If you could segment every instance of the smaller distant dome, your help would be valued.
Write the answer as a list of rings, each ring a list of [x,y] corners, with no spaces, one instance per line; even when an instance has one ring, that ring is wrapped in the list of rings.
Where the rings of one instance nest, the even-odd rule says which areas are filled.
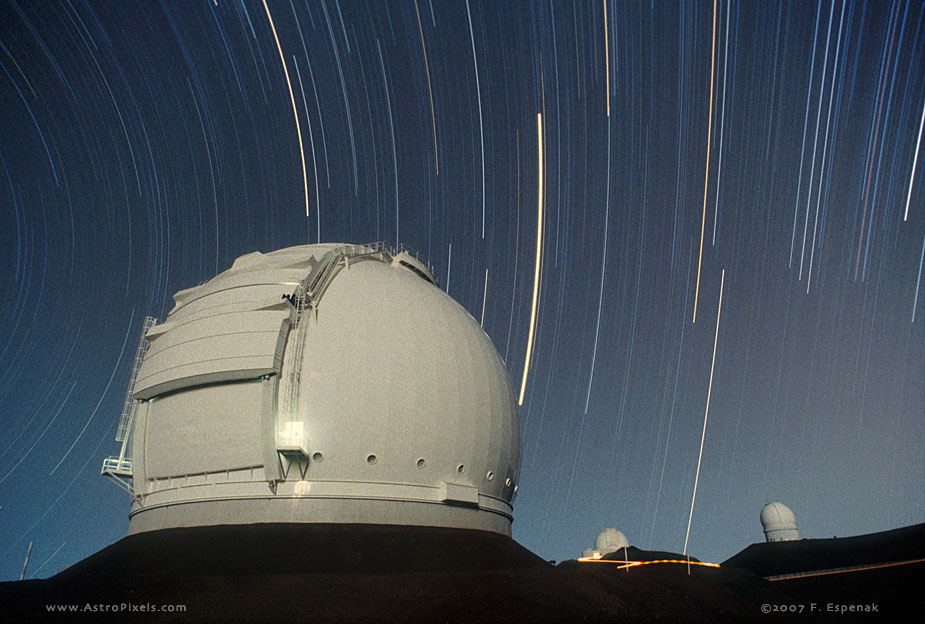
[[[594,550],[600,552],[602,555],[611,553],[629,546],[629,542],[623,533],[616,529],[612,528],[606,528],[596,537]]]
[[[760,514],[760,518],[766,538],[766,542],[788,541],[799,539],[794,513],[787,506],[779,502],[772,502],[764,506]]]

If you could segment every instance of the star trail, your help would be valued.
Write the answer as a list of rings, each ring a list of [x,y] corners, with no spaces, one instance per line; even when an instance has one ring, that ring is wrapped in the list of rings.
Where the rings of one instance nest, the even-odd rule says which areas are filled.
[[[130,498],[98,474],[102,459],[117,451],[116,427],[132,365],[130,353],[147,315],[164,320],[175,292],[208,280],[242,254],[312,242],[404,243],[431,260],[444,288],[481,324],[503,355],[522,404],[523,468],[515,505],[514,538],[546,559],[575,558],[604,527],[617,527],[634,545],[720,561],[762,537],[758,514],[764,503],[778,499],[794,510],[802,536],[828,538],[889,529],[925,520],[925,338],[921,278],[925,247],[922,130],[925,119],[925,6],[919,0],[778,2],[475,1],[219,0],[146,2],[10,0],[0,4],[0,533],[0,580],[17,579],[28,544],[34,542],[28,578],[45,578],[125,535]]]

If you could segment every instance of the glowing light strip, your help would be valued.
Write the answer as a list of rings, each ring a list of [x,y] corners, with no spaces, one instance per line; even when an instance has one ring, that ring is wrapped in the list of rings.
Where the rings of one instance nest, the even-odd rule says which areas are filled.
[[[711,60],[710,97],[708,128],[708,136],[705,180],[703,202],[700,249],[698,257],[698,266],[693,317],[692,323],[696,323],[697,308],[698,302],[702,257],[708,185],[710,162],[711,139],[712,133],[713,88],[714,78],[715,56],[716,16],[716,0],[713,1],[713,26]]]
[[[666,560],[636,561],[623,561],[617,560],[599,559],[592,557],[582,557],[577,560],[582,563],[604,563],[617,564],[620,569],[627,569],[632,567],[636,567],[653,564],[682,564],[697,565],[706,567],[719,568],[721,564],[690,561],[684,560]]]
[[[543,132],[542,113],[537,113],[538,141],[538,218],[534,284],[531,309],[531,313],[526,354],[521,387],[518,401],[518,405],[522,405],[524,396],[532,351],[535,327],[539,283],[542,240],[544,183],[543,150]]]
[[[309,217],[309,203],[308,194],[307,173],[299,119],[294,99],[294,95],[286,63],[272,18],[266,0],[262,0],[280,57],[283,67],[295,120],[297,131],[303,175],[303,180],[306,216]]]
[[[820,571],[816,572],[802,573],[798,573],[768,577],[764,580],[772,581],[790,580],[809,577],[822,576],[864,571],[899,566],[925,562],[925,559],[920,558],[913,560],[883,564],[878,564]]]
[[[708,391],[700,448],[693,492],[692,501],[683,554],[687,555],[687,549],[697,488],[701,463],[711,396],[717,346],[723,296],[724,276],[724,268],[721,275],[721,285],[715,333]]]
[[[609,64],[609,41],[607,15],[607,0],[603,0],[604,11],[605,49],[605,61],[606,83],[607,116],[610,117],[610,84],[609,79],[610,75]]]

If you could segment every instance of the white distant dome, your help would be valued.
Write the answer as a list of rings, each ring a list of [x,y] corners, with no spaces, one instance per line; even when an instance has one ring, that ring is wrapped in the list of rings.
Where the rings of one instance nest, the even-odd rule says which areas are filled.
[[[623,533],[616,529],[612,528],[606,528],[596,537],[594,550],[599,552],[603,555],[611,553],[629,546],[628,540]]]
[[[412,254],[378,245],[306,245],[239,257],[229,269],[204,284],[178,293],[168,319],[146,332],[150,343],[133,389],[137,403],[132,438],[134,499],[130,516],[130,533],[169,527],[270,522],[402,524],[482,529],[509,535],[520,460],[520,435],[517,411],[509,376],[490,338],[461,306],[440,290],[429,267]]]
[[[772,502],[764,506],[760,514],[760,518],[766,538],[766,542],[790,541],[799,539],[794,514],[787,506],[779,502]]]

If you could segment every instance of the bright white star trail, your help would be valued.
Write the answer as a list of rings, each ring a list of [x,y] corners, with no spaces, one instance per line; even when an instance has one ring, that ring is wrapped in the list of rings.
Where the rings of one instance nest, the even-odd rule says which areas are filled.
[[[544,182],[543,123],[542,114],[537,113],[537,122],[538,165],[537,222],[537,232],[536,253],[534,273],[534,282],[525,360],[521,385],[518,402],[518,406],[523,404],[532,352],[537,312],[540,281],[544,212],[543,212]]]
[[[706,404],[696,470],[695,475],[687,529],[684,543],[683,554],[687,556],[687,551],[694,508],[701,466],[709,412],[710,402],[712,396],[713,378],[715,367],[717,342],[718,343],[720,321],[722,309],[725,269],[721,274],[721,280],[718,304],[716,324],[714,339]]]

